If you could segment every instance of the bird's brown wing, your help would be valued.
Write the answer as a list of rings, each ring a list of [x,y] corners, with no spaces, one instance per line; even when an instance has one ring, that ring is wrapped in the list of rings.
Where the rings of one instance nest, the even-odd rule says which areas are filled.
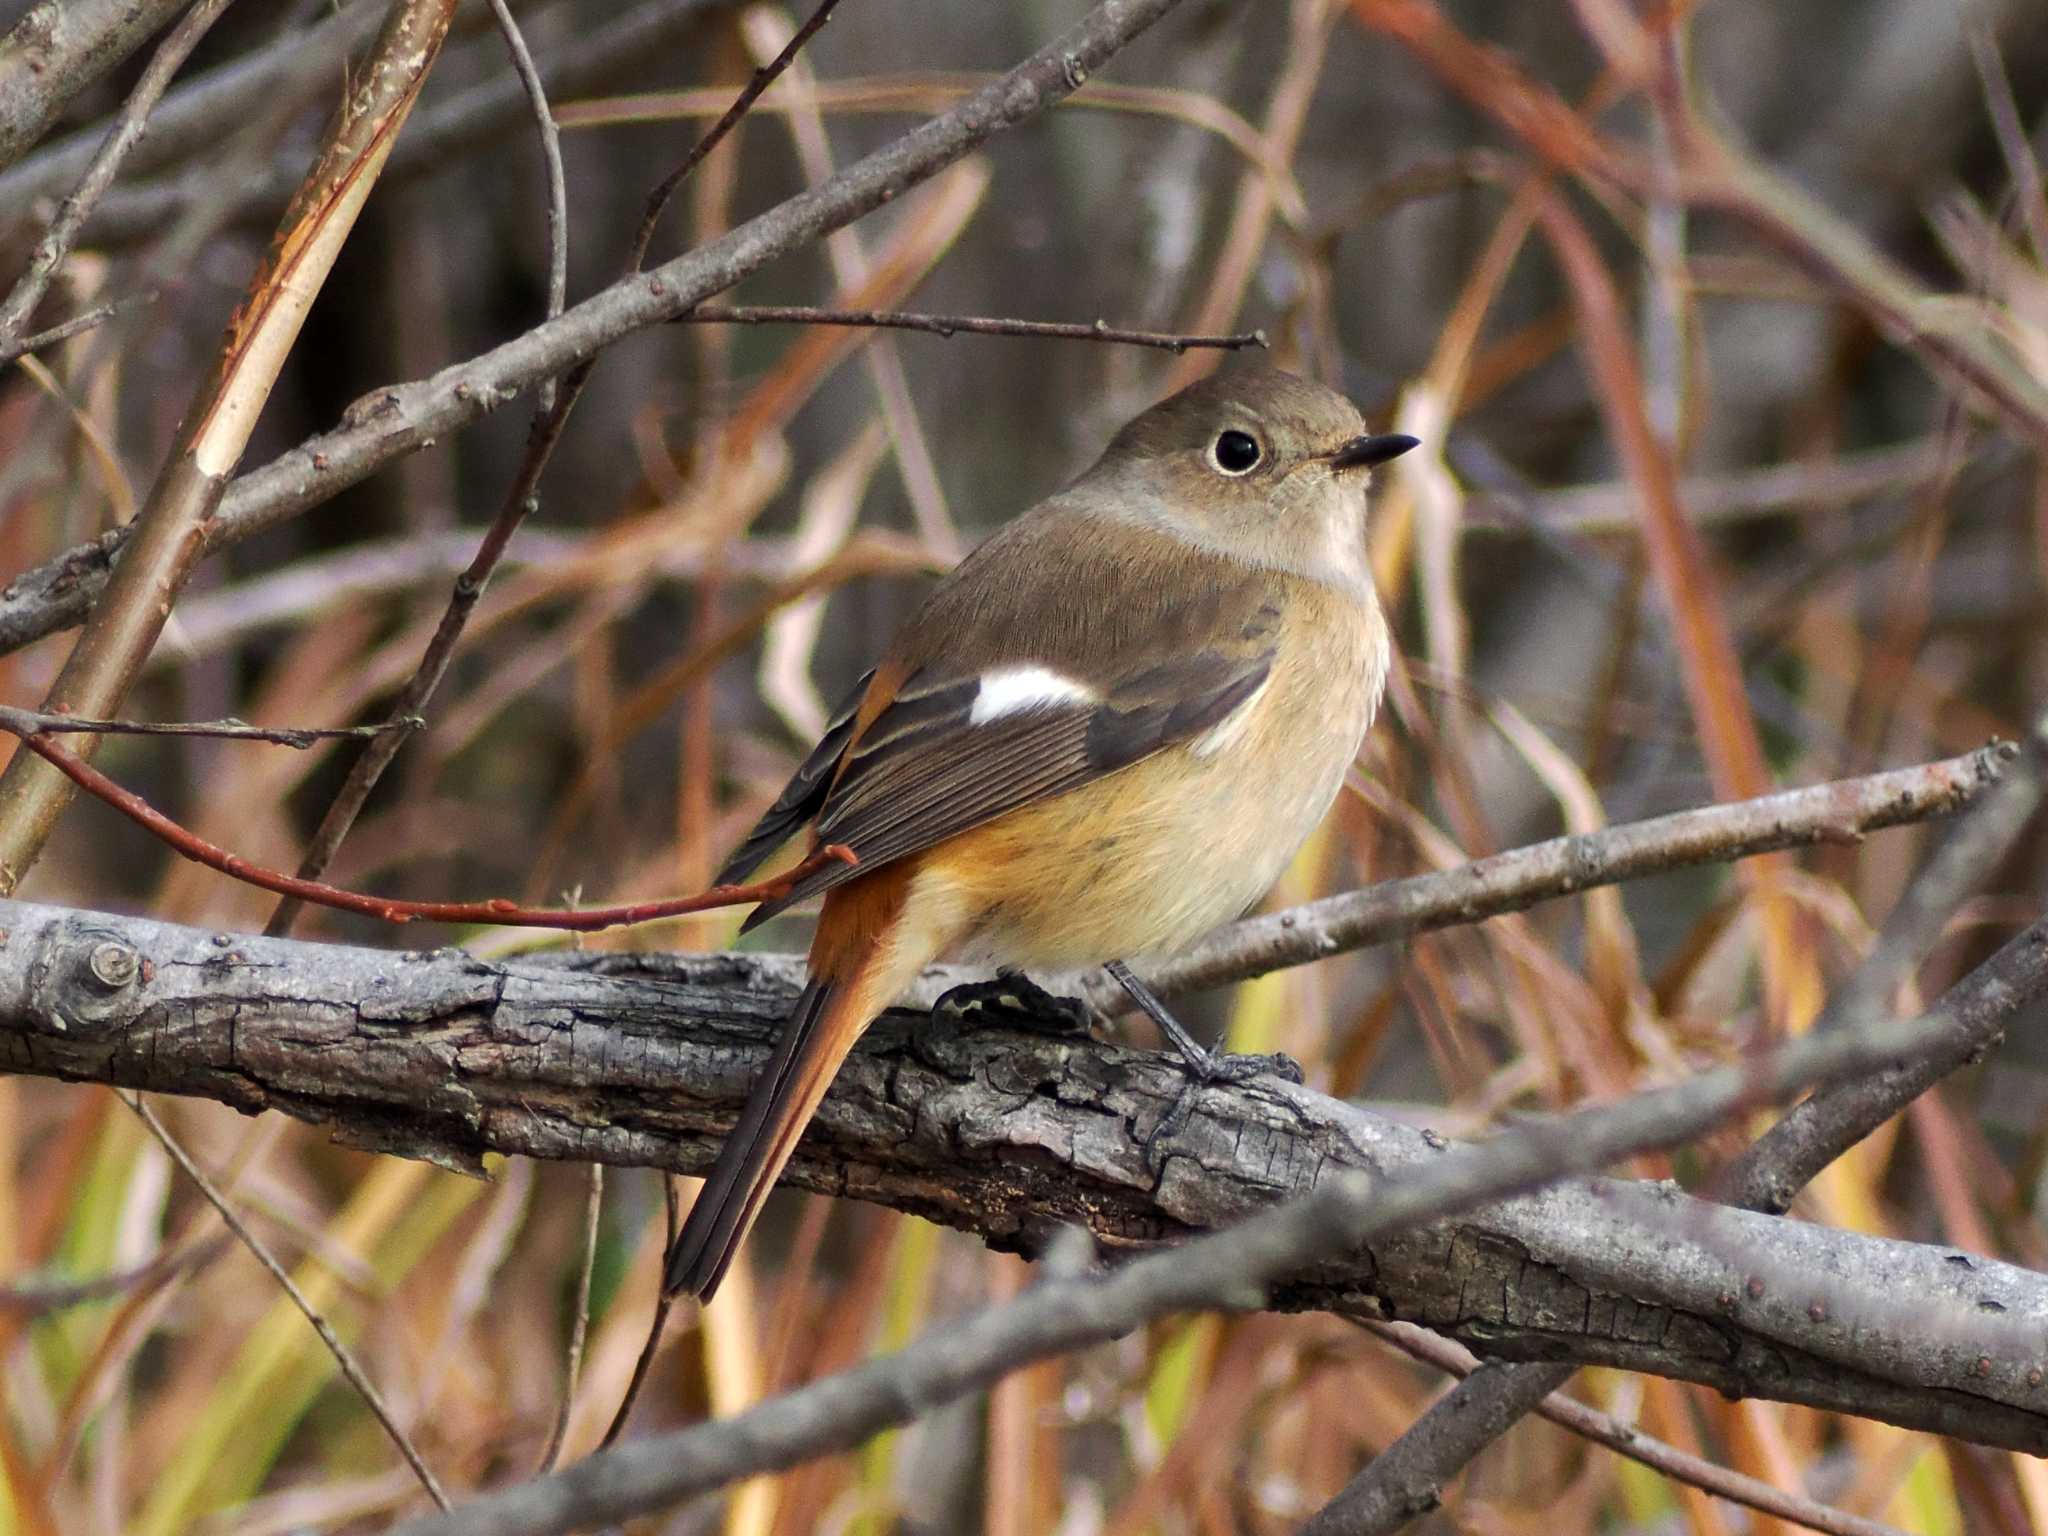
[[[809,818],[818,842],[848,845],[860,862],[826,866],[751,914],[748,928],[810,896],[1049,796],[1065,793],[1199,734],[1226,718],[1261,687],[1277,653],[1288,578],[1109,518],[1056,497],[1001,531],[953,571],[905,626],[849,713],[844,711],[727,868],[734,873],[756,862]]]
[[[1253,696],[1269,674],[1273,650],[1205,651],[1161,661],[1083,701],[1050,701],[976,723],[973,716],[983,677],[913,677],[848,750],[815,819],[817,841],[848,845],[860,862],[825,866],[798,883],[785,897],[757,908],[747,927],[847,879],[912,854],[1036,801],[1080,787],[1212,728]]]
[[[714,883],[722,885],[739,883],[815,817],[823,805],[847,745],[854,732],[856,714],[876,674],[873,668],[863,675],[832,716],[819,741],[793,775],[775,802],[767,809],[719,872]]]

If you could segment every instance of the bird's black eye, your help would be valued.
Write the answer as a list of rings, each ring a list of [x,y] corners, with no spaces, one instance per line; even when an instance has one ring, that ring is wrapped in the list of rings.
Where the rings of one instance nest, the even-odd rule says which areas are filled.
[[[1258,439],[1243,431],[1233,429],[1222,432],[1212,445],[1211,456],[1216,467],[1223,472],[1234,476],[1248,473],[1259,464],[1263,455]]]

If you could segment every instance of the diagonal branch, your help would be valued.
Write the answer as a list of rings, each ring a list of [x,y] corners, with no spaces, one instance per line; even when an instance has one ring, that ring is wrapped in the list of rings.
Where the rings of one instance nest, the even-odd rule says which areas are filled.
[[[1456,870],[1390,881],[1229,926],[1143,978],[1158,991],[1187,991],[1237,981],[1365,945],[1527,908],[1543,900],[1693,864],[1733,859],[1798,846],[1856,840],[1869,831],[1958,811],[1996,782],[2017,751],[2011,744],[1995,744],[1958,758],[1673,813],[1590,833],[1570,835],[1480,859]],[[1091,1000],[1103,1008],[1121,1008],[1115,985],[1104,980],[1090,983]]]
[[[33,248],[27,269],[0,305],[0,349],[14,345],[43,298],[50,281],[70,251],[92,209],[144,131],[150,114],[177,71],[232,0],[200,0],[167,36],[132,89],[116,121],[76,187],[63,201],[53,221]]]

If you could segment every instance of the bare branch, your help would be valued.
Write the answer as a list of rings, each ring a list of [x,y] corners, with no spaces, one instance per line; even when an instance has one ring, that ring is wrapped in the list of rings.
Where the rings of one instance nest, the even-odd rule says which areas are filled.
[[[2012,1265],[1708,1204],[1659,1185],[1573,1182],[1444,1222],[1447,1212],[1651,1145],[1668,1145],[1809,1080],[1920,1052],[1950,1033],[1999,1025],[2048,978],[2048,930],[2017,938],[1922,1020],[1809,1039],[1616,1106],[1526,1127],[1470,1151],[1446,1151],[1444,1139],[1273,1078],[1204,1090],[1181,1129],[1153,1136],[1186,1085],[1176,1062],[1062,1035],[952,1026],[943,1017],[884,1020],[850,1060],[790,1168],[797,1186],[880,1201],[1035,1252],[1071,1221],[1122,1253],[1224,1227],[1297,1195],[1321,1196],[1346,1169],[1424,1179],[1381,1225],[1344,1234],[1345,1212],[1318,1206],[1305,1221],[1341,1258],[1255,1303],[1244,1298],[1262,1259],[1234,1270],[1239,1302],[1415,1319],[1494,1355],[1616,1365],[2018,1448],[2048,1449],[2048,1413],[2039,1402],[2039,1339],[2048,1328],[2048,1281]],[[581,955],[492,965],[458,954],[411,955],[207,933],[149,921],[17,904],[0,907],[0,1059],[12,1071],[204,1096],[329,1124],[350,1143],[473,1169],[485,1150],[699,1172],[707,1167],[789,1003],[780,965],[751,956]]]
[[[1746,857],[1785,848],[1857,839],[1870,830],[1960,809],[1996,780],[2017,749],[2003,743],[1942,762],[1670,814],[1593,833],[1561,837],[1473,862],[1459,870],[1392,881],[1230,926],[1142,979],[1159,991],[1185,991],[1218,985],[1392,938],[1524,909],[1539,901],[1688,864]],[[1090,998],[1105,1007],[1121,1007],[1113,982],[1090,979]]]
[[[1448,1395],[1437,1401],[1301,1528],[1301,1536],[1380,1536],[1400,1529],[1438,1506],[1446,1483],[1529,1412],[1539,1407],[1561,1383],[1577,1372],[1574,1366],[1496,1363],[1471,1373]]]
[[[51,126],[71,97],[117,66],[175,14],[187,0],[70,0],[63,4],[32,4],[0,44],[0,166],[11,164]]]
[[[386,1432],[436,1504],[445,1511],[451,1506],[437,1479],[390,1412],[376,1388],[339,1335],[268,1248],[244,1222],[218,1186],[196,1164],[137,1093],[120,1096],[214,1208],[226,1226],[276,1282],[311,1325],[345,1377]]]
[[[630,273],[641,270],[659,221],[676,191],[749,112],[764,91],[786,72],[810,39],[826,24],[840,0],[820,0],[814,11],[772,61],[756,69],[729,107],[699,139],[681,162],[650,192],[630,250],[627,268]]]
[[[677,318],[680,323],[788,324],[900,329],[950,337],[959,334],[1028,337],[1132,344],[1183,353],[1191,348],[1238,349],[1269,346],[1263,330],[1229,335],[1190,335],[1111,327],[1101,320],[1084,324],[991,317],[923,314],[897,311],[828,309],[805,306],[703,306]]]
[[[566,304],[569,240],[566,183],[558,131],[538,69],[506,0],[490,0],[492,12],[510,55],[515,72],[526,95],[540,145],[546,178],[547,236],[549,274],[545,312],[547,319],[560,315]],[[546,385],[540,392],[538,412],[544,414],[553,407],[552,385]]]
[[[175,74],[232,0],[198,0],[160,45],[130,93],[94,159],[32,251],[25,271],[0,305],[0,351],[15,343],[41,302],[50,281],[70,251],[92,209],[111,182],[125,157],[142,135],[149,116]]]

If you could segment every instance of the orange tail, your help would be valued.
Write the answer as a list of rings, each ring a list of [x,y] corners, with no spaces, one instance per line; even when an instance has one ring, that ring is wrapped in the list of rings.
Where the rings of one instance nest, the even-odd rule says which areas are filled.
[[[844,1059],[865,1028],[958,933],[963,916],[947,898],[927,901],[913,895],[922,861],[913,856],[837,888],[827,895],[810,954],[811,978],[666,1260],[665,1290],[710,1300]]]
[[[667,1257],[665,1287],[668,1294],[689,1293],[707,1302],[714,1293],[847,1053],[875,1014],[861,985],[845,986],[828,979],[813,979],[803,991],[768,1063]]]

